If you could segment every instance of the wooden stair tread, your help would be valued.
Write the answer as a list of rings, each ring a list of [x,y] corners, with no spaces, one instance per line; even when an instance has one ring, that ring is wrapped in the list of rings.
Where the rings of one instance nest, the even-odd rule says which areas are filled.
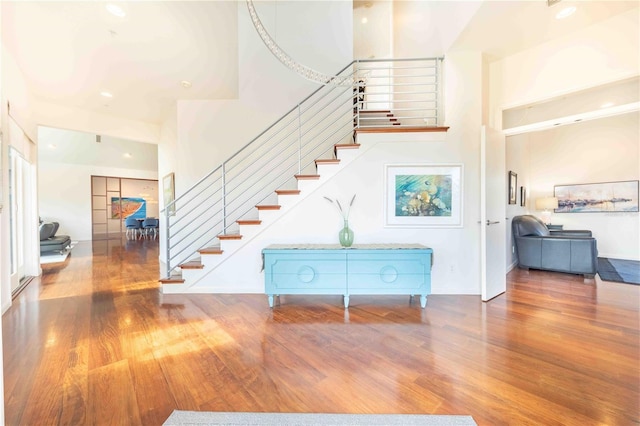
[[[275,191],[277,195],[299,195],[301,191],[297,189],[280,189]]]
[[[281,206],[279,205],[258,205],[255,207],[259,210],[280,210]]]
[[[238,240],[242,239],[242,235],[238,234],[222,234],[217,236],[217,238],[220,240]]]
[[[414,132],[447,132],[450,127],[430,127],[424,126],[426,127],[380,127],[362,128],[354,129],[358,133],[391,133]]]
[[[391,111],[389,110],[359,110],[359,113],[362,114],[371,114],[371,113],[375,114],[386,113],[391,113]]]
[[[199,253],[202,254],[221,254],[224,252],[218,247],[206,247],[208,248],[203,248],[198,250]]]
[[[298,180],[318,180],[320,177],[320,175],[295,175],[295,178]]]
[[[263,222],[260,220],[237,220],[236,223],[238,223],[240,225],[259,225]]]
[[[337,159],[318,159],[316,160],[315,161],[316,165],[321,164],[339,164],[341,160]]]
[[[179,276],[170,276],[172,277],[168,277],[159,279],[160,284],[182,284],[184,283],[184,279],[183,279]]]
[[[360,144],[353,143],[350,143],[346,144],[338,144],[334,145],[335,149],[358,149],[360,146]]]
[[[193,260],[195,261],[189,261],[181,264],[178,266],[182,269],[203,269],[204,265],[198,260]]]

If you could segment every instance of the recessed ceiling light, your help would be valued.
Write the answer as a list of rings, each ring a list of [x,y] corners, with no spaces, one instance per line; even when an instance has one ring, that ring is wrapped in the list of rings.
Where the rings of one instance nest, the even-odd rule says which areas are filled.
[[[132,154],[128,153],[124,153],[123,157],[124,156],[126,158],[131,158],[132,156]]]
[[[361,20],[362,24],[364,24],[368,23],[368,19],[367,17],[363,17]]]
[[[566,18],[570,16],[576,11],[576,7],[575,6],[571,6],[563,9],[556,14],[556,19],[562,19]]]
[[[613,106],[615,104],[612,102],[607,102],[603,104],[599,107],[602,108],[608,108]]]
[[[190,88],[192,87],[192,83],[186,80],[184,80],[180,83],[183,88]]]
[[[113,96],[110,92],[104,91],[100,93],[101,96],[109,98],[112,98]]]
[[[108,3],[105,7],[106,7],[107,11],[113,15],[120,18],[125,18],[126,14],[125,10],[120,6],[116,4],[112,3]]]
[[[58,147],[54,144],[49,144],[48,146],[50,147],[48,148],[55,149]]]

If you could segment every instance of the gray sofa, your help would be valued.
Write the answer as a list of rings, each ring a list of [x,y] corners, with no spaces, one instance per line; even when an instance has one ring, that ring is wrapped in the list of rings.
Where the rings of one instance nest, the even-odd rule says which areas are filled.
[[[40,254],[52,252],[59,252],[61,253],[69,247],[71,243],[70,237],[66,235],[56,235],[59,226],[58,222],[51,222],[49,223],[41,223],[39,228],[40,238]]]
[[[588,278],[593,278],[597,271],[597,243],[591,232],[587,230],[568,230],[550,231],[544,223],[536,217],[531,215],[515,216],[512,221],[512,227],[519,267],[525,269],[538,269],[578,274],[582,274]]]

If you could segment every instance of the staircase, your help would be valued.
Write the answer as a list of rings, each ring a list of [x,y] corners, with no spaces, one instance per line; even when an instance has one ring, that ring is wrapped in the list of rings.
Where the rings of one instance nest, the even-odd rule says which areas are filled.
[[[197,284],[206,279],[225,262],[288,211],[360,154],[361,145],[355,142],[358,132],[394,130],[414,131],[438,129],[437,124],[440,105],[438,85],[441,58],[389,61],[353,61],[337,75],[366,83],[364,94],[354,86],[323,86],[304,100],[163,210],[166,233],[166,273],[161,281],[164,293],[194,292]],[[415,95],[427,95],[425,100],[416,100]],[[420,90],[406,91],[407,85]]]

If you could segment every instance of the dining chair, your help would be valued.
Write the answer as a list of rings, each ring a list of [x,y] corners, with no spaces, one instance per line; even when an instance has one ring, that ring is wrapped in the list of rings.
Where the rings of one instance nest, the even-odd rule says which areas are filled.
[[[144,231],[145,236],[147,236],[150,231],[153,235],[155,239],[158,233],[159,221],[157,218],[146,218],[142,223],[142,227]]]
[[[141,222],[137,219],[133,217],[130,216],[125,219],[126,235],[127,239],[129,236],[131,232],[136,239],[139,234],[141,234]]]

